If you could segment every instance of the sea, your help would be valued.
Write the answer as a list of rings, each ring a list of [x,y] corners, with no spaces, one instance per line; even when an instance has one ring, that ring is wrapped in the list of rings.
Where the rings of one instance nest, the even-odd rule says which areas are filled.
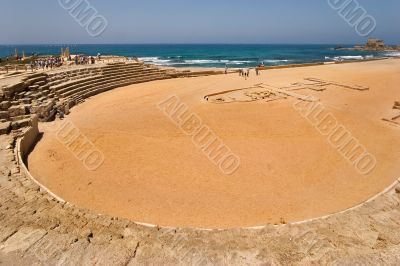
[[[69,47],[71,54],[82,54],[95,56],[100,53],[102,55],[116,55],[137,58],[147,63],[163,66],[180,67],[196,67],[219,68],[227,66],[233,68],[254,67],[261,64],[268,66],[322,62],[328,62],[352,60],[360,60],[383,57],[400,57],[400,52],[375,52],[353,51],[335,50],[336,45],[318,45],[312,44],[308,45],[280,44],[168,44],[90,44],[86,45],[82,44],[61,44],[59,45],[0,45],[0,57],[3,58],[14,55],[16,48],[21,55],[23,51],[26,56],[34,54],[45,56],[46,55],[59,55],[62,48]],[[341,47],[353,47],[351,45]]]

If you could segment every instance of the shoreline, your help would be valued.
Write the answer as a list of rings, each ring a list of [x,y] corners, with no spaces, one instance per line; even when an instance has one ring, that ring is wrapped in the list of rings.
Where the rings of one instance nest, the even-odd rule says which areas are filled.
[[[264,68],[259,68],[260,71],[265,71],[275,69],[295,68],[300,67],[305,67],[336,64],[356,63],[360,63],[373,61],[388,60],[392,59],[397,60],[395,59],[400,59],[400,57],[380,57],[378,58],[371,58],[359,60],[330,61],[326,62],[323,61],[310,63],[290,64],[279,65],[271,66],[264,66]],[[171,70],[194,71],[192,72],[201,71],[211,71],[215,70],[219,71],[223,71],[226,69],[223,67],[183,67],[165,66],[161,65],[149,64],[157,67],[161,69]],[[234,70],[235,73],[241,69],[248,69],[246,68],[254,69],[258,67],[237,67],[239,68],[232,67],[228,67],[228,70]]]
[[[22,76],[29,74],[42,73],[50,73],[74,70],[75,69],[95,68],[107,64],[122,62],[133,62],[137,60],[129,60],[125,57],[113,56],[104,56],[108,60],[103,60],[99,63],[92,65],[66,65],[59,68],[41,70],[41,69],[31,72],[30,70],[20,69],[14,72],[10,72],[9,74],[1,73],[2,68],[0,66],[0,84],[4,84],[9,80],[18,79]],[[305,67],[325,65],[356,63],[385,60],[399,60],[400,57],[380,57],[378,58],[371,58],[360,60],[349,60],[339,61],[321,62],[297,64],[291,64],[271,66],[266,66],[258,70],[265,71],[276,69],[296,68]],[[215,75],[224,74],[226,68],[212,67],[183,67],[163,66],[145,63],[139,60],[139,62],[149,66],[153,66],[165,71],[174,71],[177,73],[183,74],[187,72],[191,74],[213,74]],[[257,67],[250,67],[242,68],[228,68],[228,73],[237,73],[241,69],[254,69]]]

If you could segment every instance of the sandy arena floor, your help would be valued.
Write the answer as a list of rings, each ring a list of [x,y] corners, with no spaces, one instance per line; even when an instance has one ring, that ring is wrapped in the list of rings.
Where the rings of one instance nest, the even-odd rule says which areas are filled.
[[[167,226],[218,228],[248,227],[283,222],[294,222],[334,213],[354,206],[381,192],[400,176],[400,128],[381,120],[394,114],[392,108],[395,101],[400,99],[400,60],[392,60],[264,71],[258,78],[253,72],[247,81],[235,74],[185,79],[164,80],[121,88],[98,95],[73,109],[68,118],[104,155],[104,163],[94,171],[89,171],[57,138],[54,129],[62,122],[58,121],[42,128],[44,135],[28,159],[30,171],[42,183],[68,202],[102,213],[128,218],[136,221]],[[299,101],[293,97],[271,101],[258,97],[252,86],[263,83],[265,88],[297,87],[293,83],[311,84],[304,78],[315,78],[353,86],[357,85],[370,88],[364,91],[333,85],[324,86],[324,91],[304,89],[294,91],[302,95],[313,95],[377,160],[377,166],[367,175],[363,175],[338,152],[317,129],[292,106]],[[186,135],[158,109],[156,104],[175,94],[213,130],[241,161],[239,169],[231,175],[224,175],[192,142],[191,138]],[[246,89],[229,94],[220,94],[205,101],[204,96],[230,90]],[[218,104],[228,99],[229,103]],[[319,86],[307,85],[315,89]]]

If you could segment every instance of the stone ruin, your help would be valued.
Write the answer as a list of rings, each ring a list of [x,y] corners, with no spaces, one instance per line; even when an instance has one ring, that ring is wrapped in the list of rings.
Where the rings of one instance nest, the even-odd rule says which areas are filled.
[[[288,86],[279,87],[268,84],[262,84],[264,83],[257,84],[251,87],[231,90],[211,94],[204,97],[208,102],[216,104],[238,102],[250,102],[264,100],[262,101],[268,102],[290,98],[292,98],[304,101],[318,101],[316,99],[306,95],[297,93],[296,91],[306,90],[321,91],[336,87],[360,91],[365,91],[370,89],[364,86],[342,83],[334,81],[328,81],[316,78],[305,78],[304,81],[294,83]]]
[[[371,38],[370,39],[369,38],[365,47],[367,48],[374,49],[382,49],[386,47],[386,46],[383,40]]]
[[[395,101],[394,105],[392,109],[392,113],[394,113],[388,118],[383,118],[382,120],[396,126],[400,126],[400,101]]]
[[[168,78],[172,77],[167,70],[162,70],[155,67],[146,65],[142,63],[134,62],[136,63],[113,63],[98,67],[88,67],[79,69],[56,71],[47,73],[43,72],[24,75],[23,77],[16,79],[0,88],[0,134],[6,134],[13,130],[29,126],[32,116],[37,116],[40,121],[44,122],[54,119],[57,113],[68,114],[70,108],[90,97],[99,93],[119,87],[133,84]]]

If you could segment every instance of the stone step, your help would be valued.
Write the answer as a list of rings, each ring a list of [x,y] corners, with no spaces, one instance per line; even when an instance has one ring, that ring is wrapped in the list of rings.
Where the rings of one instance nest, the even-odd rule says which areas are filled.
[[[9,115],[10,117],[14,117],[23,115],[27,114],[27,107],[28,106],[20,104],[22,105],[11,106],[8,110]]]
[[[97,79],[102,77],[100,76],[89,76],[91,77],[87,77],[80,79],[75,80],[62,83],[56,86],[51,86],[51,90],[52,89],[55,91],[59,91],[69,86],[75,85],[78,84],[85,82],[89,82]]]
[[[50,86],[47,84],[45,85],[44,85],[40,87],[39,86],[39,91],[43,91],[50,90]]]
[[[143,69],[146,67],[142,65],[127,65],[125,66],[119,66],[108,68],[103,68],[103,70],[101,71],[106,72],[118,70],[129,69],[135,70],[136,69]]]
[[[149,73],[154,72],[159,70],[155,69],[139,69],[137,70],[119,70],[111,72],[105,72],[104,71],[103,76],[108,76],[117,75],[123,73]]]
[[[60,94],[58,95],[64,95],[64,94],[69,92],[70,91],[89,86],[99,85],[100,84],[104,84],[104,82],[108,82],[118,78],[126,78],[136,76],[147,75],[149,74],[144,74],[130,73],[124,74],[124,73],[121,75],[113,75],[115,76],[97,78],[95,81],[90,80],[86,82],[79,84],[77,84],[73,86],[67,87],[61,90],[60,90],[56,92]]]
[[[30,85],[28,88],[29,90],[34,91],[38,90],[40,86],[36,84],[34,85]]]
[[[41,92],[36,92],[30,95],[30,97],[32,97],[34,99],[38,99],[42,97],[42,96]]]
[[[42,86],[46,84],[47,84],[47,80],[43,81],[40,81],[35,83],[35,85]]]
[[[31,117],[29,117],[19,120],[13,121],[11,124],[11,128],[14,130],[21,129],[19,128],[27,127],[31,125]]]
[[[145,65],[131,64],[127,64],[125,65],[109,67],[105,67],[101,70],[104,71],[111,71],[117,69],[134,69],[143,68],[147,67]]]
[[[11,122],[9,121],[5,122],[1,122],[0,125],[0,135],[9,134],[11,129]]]
[[[57,79],[61,76],[63,77],[66,75],[70,75],[76,73],[80,73],[85,71],[96,72],[100,71],[103,68],[101,67],[93,67],[91,68],[81,68],[73,70],[64,71],[55,73],[49,74],[49,78],[52,82],[53,81]]]
[[[11,106],[11,102],[9,101],[2,101],[0,104],[0,109],[3,110],[9,110],[7,109]]]
[[[145,71],[149,70],[147,68],[143,68],[139,67],[140,68],[123,68],[108,70],[106,72],[106,70],[101,73],[104,75],[111,74],[115,74],[121,72],[136,72]]]
[[[110,63],[108,64],[102,68],[105,69],[109,69],[117,67],[135,66],[139,66],[144,64],[138,63]]]
[[[41,76],[33,78],[28,79],[24,82],[29,85],[33,85],[37,83],[42,81],[47,82],[47,75],[45,76]]]
[[[143,70],[140,66],[135,64],[135,66],[134,64],[135,69],[125,69],[127,68],[121,69],[114,69],[113,67],[112,71],[107,72],[102,70],[97,72],[101,73],[102,72],[104,74],[121,74],[121,72],[125,72],[134,70],[141,71]],[[91,74],[87,74],[83,75],[81,74],[86,72],[79,71],[81,72],[76,72],[76,74],[80,74],[79,78],[77,79],[73,79],[72,77],[72,80],[67,82],[68,83],[69,82],[74,83],[74,81],[79,82],[87,77],[90,79],[91,75],[93,78],[93,71]],[[65,85],[59,80],[58,80],[55,82],[53,81],[49,84],[53,87],[57,90],[58,90],[64,87]],[[144,69],[144,70],[148,70],[146,69],[148,68]]]
[[[60,94],[59,95],[64,98],[70,96],[70,95],[75,93],[75,92],[96,86],[99,86],[104,85],[108,83],[117,82],[123,80],[137,78],[141,78],[152,75],[147,73],[145,74],[136,75],[136,73],[132,73],[132,74],[123,75],[114,77],[112,78],[104,79],[97,81],[93,83],[88,84],[85,86],[78,87],[72,90],[67,91]],[[156,73],[154,73],[158,75],[160,74]]]
[[[10,116],[8,111],[0,111],[0,119],[2,119],[9,120]]]
[[[45,73],[37,73],[33,74],[30,74],[22,78],[22,81],[32,80],[32,79],[44,77],[48,77],[49,76]]]
[[[26,104],[30,104],[32,101],[32,99],[28,97],[21,99],[21,103]]]
[[[99,87],[97,87],[93,90],[94,89],[88,89],[84,91],[79,92],[76,94],[83,94],[85,99],[86,98],[87,98],[105,91],[120,87],[126,86],[134,84],[146,82],[163,79],[159,76],[153,75],[155,76],[147,76],[144,78],[136,79],[138,78],[133,79],[129,79],[104,85]]]

